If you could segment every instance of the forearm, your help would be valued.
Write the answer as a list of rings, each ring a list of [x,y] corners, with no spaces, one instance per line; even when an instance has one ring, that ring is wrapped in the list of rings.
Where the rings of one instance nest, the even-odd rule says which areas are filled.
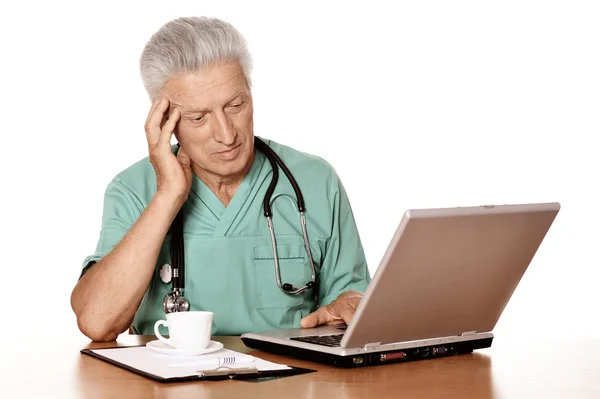
[[[80,330],[91,339],[97,341],[112,340],[128,328],[151,279],[164,238],[181,205],[181,200],[163,195],[155,195],[136,223],[113,250],[85,273],[74,289],[71,298],[72,307],[76,315]]]

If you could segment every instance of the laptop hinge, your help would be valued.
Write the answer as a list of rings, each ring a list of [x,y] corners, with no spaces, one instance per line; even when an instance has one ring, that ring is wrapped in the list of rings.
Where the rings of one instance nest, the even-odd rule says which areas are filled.
[[[464,332],[459,336],[470,336],[475,335],[477,331],[475,330],[471,331]]]
[[[375,348],[381,345],[381,342],[374,342],[372,343],[368,343],[364,345],[364,349],[366,350],[371,348]]]

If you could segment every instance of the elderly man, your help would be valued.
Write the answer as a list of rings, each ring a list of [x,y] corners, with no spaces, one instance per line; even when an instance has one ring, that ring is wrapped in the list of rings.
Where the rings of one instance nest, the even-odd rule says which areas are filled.
[[[251,60],[245,40],[229,23],[210,18],[179,18],[168,23],[152,36],[141,56],[140,65],[143,81],[152,103],[145,125],[149,156],[124,170],[109,183],[105,193],[101,232],[95,253],[84,260],[82,273],[72,293],[71,302],[80,330],[93,341],[113,340],[130,327],[136,334],[152,334],[155,321],[164,318],[163,300],[171,291],[169,268],[178,252],[175,223],[181,216],[185,267],[185,294],[191,310],[208,310],[214,312],[213,335],[231,335],[300,326],[304,328],[330,323],[349,323],[370,280],[364,254],[347,195],[333,168],[324,160],[272,141],[255,137],[253,129],[253,105],[250,80]],[[304,198],[307,241],[304,235],[293,186],[281,169],[274,191],[269,190],[275,166],[267,156],[269,147],[290,170]],[[270,191],[272,218],[276,240],[273,244],[264,211],[264,198]],[[308,288],[293,294],[288,285]],[[316,277],[312,285],[312,263]],[[171,145],[172,134],[179,144]]]

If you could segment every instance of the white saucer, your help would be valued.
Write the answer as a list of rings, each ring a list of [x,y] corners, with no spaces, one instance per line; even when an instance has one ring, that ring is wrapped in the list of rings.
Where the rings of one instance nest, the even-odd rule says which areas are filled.
[[[172,355],[187,356],[196,356],[214,352],[222,348],[223,348],[223,344],[219,342],[215,341],[210,341],[208,346],[205,349],[193,351],[181,350],[176,349],[163,342],[159,340],[154,340],[147,343],[146,347],[156,352]]]

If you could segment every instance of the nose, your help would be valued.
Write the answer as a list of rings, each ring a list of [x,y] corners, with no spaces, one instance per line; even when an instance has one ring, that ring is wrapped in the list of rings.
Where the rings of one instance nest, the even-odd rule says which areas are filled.
[[[228,146],[229,146],[235,143],[237,135],[237,133],[234,127],[233,121],[229,118],[227,114],[223,112],[218,112],[220,113],[216,113],[215,124],[213,127],[213,133],[216,141]]]

